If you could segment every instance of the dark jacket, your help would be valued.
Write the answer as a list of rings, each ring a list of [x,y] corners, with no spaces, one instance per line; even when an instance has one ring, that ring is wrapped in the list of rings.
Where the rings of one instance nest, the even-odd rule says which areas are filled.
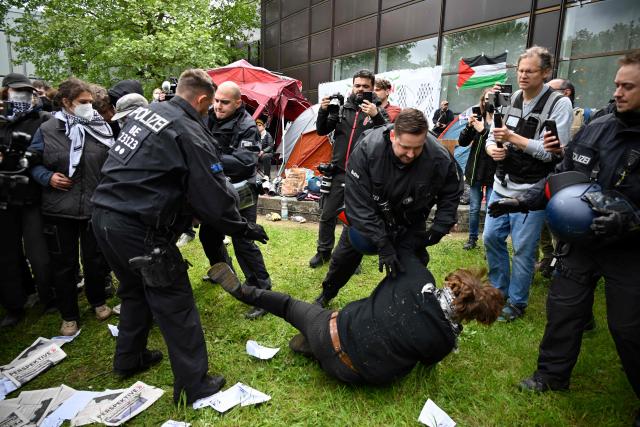
[[[345,171],[345,165],[348,157],[355,147],[360,135],[366,130],[374,127],[383,125],[389,122],[386,111],[382,108],[378,106],[378,114],[373,118],[362,112],[359,106],[355,104],[355,96],[353,93],[345,102],[344,106],[341,109],[342,118],[337,122],[333,120],[329,120],[328,110],[319,109],[316,124],[318,135],[327,135],[334,131],[331,162],[337,167],[339,171]],[[380,103],[378,99],[374,96],[374,102]]]
[[[32,111],[25,114],[17,114],[12,121],[0,123],[0,142],[7,144],[11,139],[12,132],[22,132],[30,135],[32,140],[38,129],[42,124],[51,118],[51,114],[41,111]],[[40,203],[41,197],[41,186],[36,182],[32,178],[27,170],[16,174],[26,176],[30,179],[26,187],[19,190],[19,194],[11,195],[12,198],[26,204],[36,204]],[[13,159],[5,158],[0,166],[3,171],[10,169],[13,171],[20,169],[17,158]]]
[[[432,136],[427,134],[422,153],[411,163],[407,165],[401,163],[393,152],[389,134],[393,124],[371,130],[365,133],[350,158],[348,171],[346,175],[345,197],[346,213],[350,224],[370,239],[380,248],[393,241],[393,233],[384,217],[381,206],[387,201],[391,209],[393,218],[398,227],[407,229],[424,231],[426,220],[433,206],[438,205],[432,226],[433,230],[446,234],[457,221],[457,209],[463,188],[461,173],[457,164],[448,151]]]
[[[171,101],[153,104],[129,116],[121,134],[111,150],[103,169],[103,177],[93,197],[94,205],[136,217],[152,228],[170,227],[190,206],[199,220],[213,227],[219,232],[233,235],[245,232],[246,224],[238,212],[235,199],[227,187],[227,181],[210,132],[199,115],[188,102],[176,95]]]
[[[255,121],[242,105],[232,116],[222,121],[217,120],[213,111],[209,115],[209,128],[214,136],[221,153],[221,158],[225,175],[229,177],[234,184],[243,180],[251,180],[255,179],[258,156],[261,147],[260,138]]]
[[[493,186],[496,167],[496,162],[486,153],[485,146],[486,139],[489,133],[489,126],[485,123],[485,128],[483,132],[477,132],[473,126],[469,125],[464,128],[459,137],[458,141],[458,145],[465,147],[471,144],[468,160],[465,169],[465,174],[466,182],[472,186],[478,182],[485,186]]]
[[[634,150],[640,154],[640,115],[611,113],[592,121],[580,130],[566,148],[562,162],[556,167],[556,172],[579,171],[590,177],[597,164],[599,169],[596,180],[604,190],[615,190],[623,194],[635,207],[637,214],[640,215],[640,166],[639,161],[625,173],[625,165],[629,160],[630,153]],[[531,210],[538,209],[544,209],[546,202],[544,191],[544,179],[523,195],[522,199]],[[631,233],[616,244],[621,247],[625,246],[636,247],[639,237],[637,233]]]
[[[118,99],[127,94],[136,93],[144,96],[144,92],[141,83],[137,80],[122,80],[111,87],[108,91],[110,98],[111,103],[114,107]]]
[[[54,118],[43,124],[33,138],[31,147],[42,153],[42,165],[32,169],[32,174],[42,184],[42,213],[46,215],[76,219],[89,219],[92,212],[91,198],[101,176],[100,170],[107,157],[109,148],[94,138],[89,132],[85,132],[85,140],[82,157],[72,178],[73,186],[67,191],[52,188],[49,183],[51,176],[57,172],[68,176],[70,159],[69,154],[71,142],[66,135],[66,127],[64,122]]]
[[[401,255],[406,272],[394,279],[387,277],[376,288],[369,297],[349,303],[339,314],[337,320],[341,346],[353,362],[354,367],[366,382],[374,384],[387,384],[408,374],[419,361],[429,367],[442,359],[455,348],[456,338],[452,328],[433,294],[420,292],[427,283],[436,283],[431,273],[409,252],[402,251]]]
[[[438,137],[454,119],[454,114],[449,108],[445,111],[438,109],[434,113],[432,120],[434,126],[433,131]],[[436,127],[436,123],[440,123],[444,125],[443,127]]]
[[[271,153],[272,155],[274,148],[274,142],[273,138],[270,134],[269,132],[265,132],[265,136],[261,138],[261,151],[266,154]]]

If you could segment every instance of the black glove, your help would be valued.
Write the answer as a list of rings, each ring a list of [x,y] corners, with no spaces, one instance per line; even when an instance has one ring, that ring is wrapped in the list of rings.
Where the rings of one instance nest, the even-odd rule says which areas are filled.
[[[504,198],[494,202],[490,204],[488,208],[488,212],[491,217],[498,217],[508,213],[515,213],[520,212],[525,213],[529,211],[526,206],[517,199],[513,198]]]
[[[392,245],[388,243],[379,250],[379,272],[383,272],[383,268],[386,269],[386,274],[394,279],[397,276],[398,272],[403,272],[405,271],[402,265],[398,259],[395,250]]]
[[[437,244],[446,234],[447,233],[442,233],[431,228],[430,229],[426,231],[424,239],[424,245],[427,246],[431,246]]]
[[[243,235],[247,239],[258,241],[264,244],[266,244],[269,238],[266,232],[262,226],[256,223],[252,223],[248,222],[247,227]]]
[[[640,229],[640,218],[635,209],[627,200],[624,196],[616,191],[609,190],[601,192],[587,192],[582,198],[589,203],[592,209],[598,216],[594,218],[590,227],[597,236],[621,237],[629,232],[633,232]]]
[[[622,214],[618,212],[608,212],[593,219],[592,223],[590,227],[597,236],[619,236],[623,234],[626,228],[627,222]],[[599,212],[598,210],[594,209],[594,211]]]

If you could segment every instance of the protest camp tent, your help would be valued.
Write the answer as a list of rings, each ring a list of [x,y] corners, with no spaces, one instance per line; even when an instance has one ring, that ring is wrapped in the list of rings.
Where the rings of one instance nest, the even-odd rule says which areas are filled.
[[[293,121],[311,105],[301,92],[302,84],[299,80],[276,74],[264,68],[257,67],[244,60],[240,60],[228,65],[207,71],[212,80],[218,85],[226,81],[232,81],[239,85],[243,100],[253,112],[253,117],[257,118],[263,115],[268,117],[266,125],[274,136],[274,142],[278,145],[284,130],[285,121]]]
[[[287,168],[296,167],[303,167],[311,170],[317,174],[319,173],[316,168],[318,164],[330,161],[331,157],[331,145],[327,136],[321,136],[316,133],[316,121],[319,107],[318,103],[303,112],[291,125],[285,134],[282,143],[282,149],[283,167],[281,167],[280,174]]]

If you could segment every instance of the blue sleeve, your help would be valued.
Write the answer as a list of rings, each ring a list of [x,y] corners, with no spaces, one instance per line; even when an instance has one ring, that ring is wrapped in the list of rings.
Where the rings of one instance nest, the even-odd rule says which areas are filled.
[[[29,171],[34,180],[44,187],[48,187],[53,172],[49,170],[42,164],[38,164],[31,167]],[[44,151],[44,141],[40,129],[38,129],[32,139],[29,149],[31,151],[36,152],[42,155]]]

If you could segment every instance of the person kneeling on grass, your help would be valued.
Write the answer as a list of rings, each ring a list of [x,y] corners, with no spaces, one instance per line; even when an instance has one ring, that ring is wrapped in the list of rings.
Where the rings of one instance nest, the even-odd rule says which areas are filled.
[[[496,320],[504,303],[501,292],[481,280],[478,275],[460,268],[446,276],[444,289],[436,289],[434,277],[407,248],[400,252],[406,271],[393,278],[385,277],[369,297],[349,303],[339,312],[297,300],[286,294],[242,285],[226,263],[215,264],[208,272],[211,279],[240,301],[261,308],[284,319],[300,331],[288,344],[292,350],[315,358],[329,375],[347,383],[387,384],[408,374],[418,362],[431,366],[441,360],[456,347],[457,338],[462,330],[461,321],[475,320],[488,325]]]

